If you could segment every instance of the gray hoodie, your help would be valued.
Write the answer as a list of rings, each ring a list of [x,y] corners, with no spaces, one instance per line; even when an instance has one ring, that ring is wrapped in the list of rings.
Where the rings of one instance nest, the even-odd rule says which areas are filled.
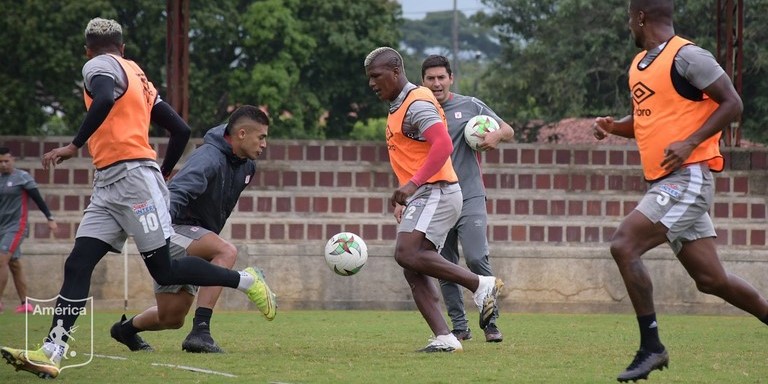
[[[220,125],[209,130],[204,137],[204,143],[193,152],[178,173],[171,179],[168,187],[170,192],[170,213],[174,224],[192,225],[199,226],[219,234],[237,203],[241,193],[248,185],[256,171],[255,160],[241,159],[234,155],[231,144],[224,139],[225,125]]]

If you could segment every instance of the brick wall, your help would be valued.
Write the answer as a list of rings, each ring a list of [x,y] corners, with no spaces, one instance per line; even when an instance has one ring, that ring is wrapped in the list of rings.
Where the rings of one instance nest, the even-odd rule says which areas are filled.
[[[599,252],[610,270],[611,261],[606,245],[622,218],[636,206],[645,189],[637,151],[631,146],[508,144],[496,151],[481,154],[488,192],[489,236],[493,248],[515,260],[515,250],[525,246],[555,252],[584,246],[587,253]],[[258,164],[258,173],[245,192],[222,235],[251,249],[262,244],[285,249],[276,254],[295,252],[295,244],[322,244],[328,238],[341,230],[359,233],[369,244],[382,249],[383,257],[389,257],[396,230],[388,200],[397,183],[388,165],[386,147],[381,143],[364,142],[271,140],[264,157]],[[718,232],[717,241],[726,260],[730,248],[761,263],[766,250],[767,149],[763,148],[725,149],[726,171],[716,175],[716,201],[711,213]],[[32,172],[47,202],[59,220],[60,231],[50,234],[41,214],[31,212],[31,239],[25,245],[25,253],[36,253],[34,247],[52,243],[71,242],[84,209],[88,203],[93,172],[87,150],[53,170],[43,170],[39,160],[43,152],[68,142],[69,138],[40,139],[13,137],[3,140],[17,157],[17,167]],[[164,139],[152,139],[160,154],[165,151]],[[198,144],[198,140],[189,145],[188,151]]]

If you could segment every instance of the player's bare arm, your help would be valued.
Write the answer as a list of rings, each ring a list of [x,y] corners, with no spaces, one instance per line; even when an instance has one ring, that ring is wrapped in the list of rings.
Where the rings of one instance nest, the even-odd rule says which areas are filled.
[[[619,120],[614,120],[613,117],[608,116],[604,117],[597,117],[592,126],[594,137],[598,140],[602,140],[611,134],[627,138],[634,138],[634,121],[632,115],[628,115]]]

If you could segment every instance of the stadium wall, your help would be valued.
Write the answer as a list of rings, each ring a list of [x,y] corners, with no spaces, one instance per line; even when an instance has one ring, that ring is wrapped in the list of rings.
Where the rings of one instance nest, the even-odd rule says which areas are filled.
[[[415,309],[407,284],[392,257],[396,226],[388,200],[397,183],[389,168],[385,144],[374,142],[272,140],[258,166],[258,174],[243,194],[222,235],[238,245],[240,252],[237,268],[252,265],[262,267],[282,309]],[[502,296],[502,310],[520,312],[631,312],[631,305],[607,245],[620,220],[633,209],[645,190],[637,151],[631,146],[539,144],[505,144],[498,150],[482,154],[488,196],[489,234],[493,269],[507,283]],[[69,138],[4,137],[2,145],[10,147],[17,159],[17,168],[29,171],[39,184],[43,196],[59,222],[59,231],[50,234],[43,216],[33,208],[30,213],[30,235],[22,246],[30,296],[37,298],[55,297],[63,278],[63,267],[84,208],[88,205],[93,172],[87,150],[52,170],[43,170],[39,159],[45,151],[67,143]],[[716,200],[711,212],[718,234],[719,253],[727,269],[753,283],[762,292],[768,295],[768,246],[766,242],[766,198],[768,194],[768,152],[766,148],[725,148],[726,170],[716,176]],[[100,308],[138,310],[153,303],[152,282],[130,240],[124,254],[110,254],[100,263],[93,275],[91,294]],[[654,281],[658,309],[675,313],[741,314],[718,298],[701,294],[666,245],[648,253],[644,259]],[[358,232],[369,245],[369,263],[354,277],[336,276],[326,267],[322,255],[326,239],[340,231]],[[223,309],[245,309],[251,306],[241,293],[226,289],[218,306]],[[17,302],[15,289],[9,283],[2,300],[8,305]],[[151,140],[160,154],[165,152],[164,138]],[[201,140],[193,140],[186,149],[188,154]]]

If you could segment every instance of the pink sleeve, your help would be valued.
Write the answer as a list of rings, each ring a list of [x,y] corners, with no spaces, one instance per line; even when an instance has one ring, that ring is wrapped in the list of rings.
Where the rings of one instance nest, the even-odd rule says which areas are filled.
[[[426,129],[423,133],[423,135],[431,146],[427,155],[425,162],[412,178],[411,181],[418,186],[422,185],[440,170],[450,156],[453,150],[453,145],[445,124],[441,122],[434,124]]]

